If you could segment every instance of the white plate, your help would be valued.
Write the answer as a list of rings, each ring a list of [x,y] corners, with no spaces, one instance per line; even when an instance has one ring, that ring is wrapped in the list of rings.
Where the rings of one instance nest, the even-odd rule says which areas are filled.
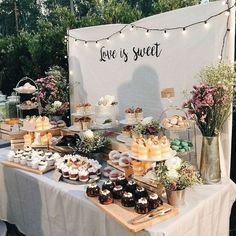
[[[38,130],[40,129],[26,129],[22,127],[20,129],[23,131],[31,132],[35,132],[46,131],[51,129],[55,127],[56,126],[51,125],[50,124],[48,129]]]
[[[94,130],[99,129],[106,129],[115,128],[117,126],[118,122],[117,120],[116,123],[117,124],[110,123],[99,125],[98,125],[95,123],[91,125],[91,129],[96,129]]]
[[[79,117],[82,117],[91,116],[95,114],[95,112],[90,112],[92,113],[86,113],[82,115],[77,113],[72,113],[71,115]]]
[[[133,158],[133,159],[141,161],[154,162],[164,161],[170,158],[175,156],[176,155],[176,151],[172,150],[170,152],[170,155],[166,157],[158,157],[154,158],[156,157],[148,158],[150,157],[146,158],[141,158],[133,155],[131,151],[130,153],[131,158]]]
[[[128,120],[124,119],[119,121],[121,123],[119,124],[128,125],[134,125],[138,123],[137,121],[133,123],[130,123],[126,121]]]
[[[126,136],[122,134],[119,134],[116,138],[118,141],[124,143],[128,143],[132,142],[132,138]]]
[[[14,88],[14,89],[17,93],[26,94],[32,94],[36,92],[37,91],[36,87],[33,91],[22,91],[22,90],[18,88]]]

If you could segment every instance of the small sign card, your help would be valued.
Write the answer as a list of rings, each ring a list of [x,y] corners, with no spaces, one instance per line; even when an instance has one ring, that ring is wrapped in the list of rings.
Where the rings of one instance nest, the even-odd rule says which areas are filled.
[[[62,174],[57,170],[55,170],[53,174],[52,179],[57,182],[59,182],[62,176]]]

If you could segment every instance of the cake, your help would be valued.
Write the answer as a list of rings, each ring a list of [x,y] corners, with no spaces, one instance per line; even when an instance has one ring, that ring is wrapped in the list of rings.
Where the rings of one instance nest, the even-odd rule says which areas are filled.
[[[24,145],[29,146],[32,144],[32,138],[31,134],[26,134],[23,136],[24,140]]]
[[[138,145],[139,143],[138,150],[138,157],[142,158],[146,158],[144,159],[148,158],[149,153],[149,149],[147,144],[145,140],[142,138],[138,140],[140,141],[139,142]]]
[[[162,136],[164,137],[161,137],[160,142],[161,140],[161,155],[164,157],[168,157],[170,154],[171,149],[170,147],[170,143],[166,136]]]
[[[131,149],[132,153],[134,156],[138,156],[138,151],[139,143],[139,139],[138,138],[134,140],[131,145]]]
[[[125,177],[124,175],[120,175],[122,176],[118,176],[118,178],[116,180],[116,185],[120,185],[124,187],[125,187],[128,182]]]
[[[104,205],[107,205],[113,203],[113,200],[111,192],[109,190],[105,189],[105,190],[100,191],[99,198],[98,198],[100,203]]]
[[[136,119],[135,110],[132,108],[127,108],[125,111],[125,119],[128,124],[134,124],[136,123]]]
[[[87,196],[91,197],[95,197],[99,196],[100,189],[98,185],[95,183],[90,184],[87,188],[86,191]]]
[[[62,174],[64,178],[69,178],[69,173],[70,169],[68,167],[64,166],[62,169]]]
[[[132,130],[133,126],[132,125],[128,125],[122,128],[122,134],[123,136],[131,138],[132,136]]]
[[[153,137],[155,138],[150,138],[149,141],[149,157],[154,158],[159,158],[157,157],[161,158],[162,152],[161,146],[159,141],[157,137]]]
[[[26,130],[45,130],[50,128],[50,123],[48,117],[45,116],[41,117],[43,116],[34,117],[36,116],[31,117],[27,116],[25,120],[23,122],[23,128]]]
[[[139,107],[138,106],[135,110],[135,117],[137,122],[138,122],[142,121],[144,117],[143,116],[143,109]]]
[[[137,200],[143,197],[147,197],[148,195],[147,190],[143,187],[140,186],[136,188],[135,192],[134,196],[135,194],[135,197]]]
[[[92,105],[89,103],[80,103],[76,105],[76,113],[81,116],[83,116],[90,115],[92,112]]]
[[[78,179],[79,177],[79,173],[78,169],[73,169],[69,170],[69,178],[70,180],[74,180],[74,181]]]
[[[127,207],[134,207],[135,203],[134,197],[132,193],[128,192],[124,192],[122,198],[121,197],[121,202],[122,206]]]
[[[147,214],[149,211],[149,204],[147,198],[141,197],[143,198],[138,199],[138,200],[135,205],[135,211],[139,214]]]
[[[35,129],[38,130],[43,130],[43,124],[42,117],[41,116],[37,117],[37,118],[35,122]]]
[[[123,186],[119,185],[118,185],[114,187],[112,192],[113,194],[113,198],[116,199],[121,199],[123,195],[124,190],[123,192]]]
[[[161,198],[159,198],[159,196],[155,193],[151,193],[153,194],[150,194],[148,198],[149,202],[149,205],[150,209],[155,209],[160,206],[163,205],[163,202]]]
[[[80,103],[76,105],[76,113],[81,116],[83,116],[85,112],[84,107],[84,105]]]
[[[79,180],[82,182],[87,182],[89,179],[89,172],[86,170],[83,169],[79,171]]]
[[[125,188],[126,192],[130,192],[134,194],[137,186],[137,183],[133,180],[129,180]]]
[[[49,129],[50,127],[50,125],[49,118],[45,116],[44,116],[41,118],[42,122],[42,129],[45,130]]]
[[[107,181],[103,183],[102,188],[102,190],[105,190],[106,189],[110,191],[111,192],[112,192],[114,187],[115,187],[115,185],[111,180],[107,180]]]
[[[143,163],[141,161],[133,160],[131,163],[133,169],[134,175],[139,176],[143,175],[144,171]]]

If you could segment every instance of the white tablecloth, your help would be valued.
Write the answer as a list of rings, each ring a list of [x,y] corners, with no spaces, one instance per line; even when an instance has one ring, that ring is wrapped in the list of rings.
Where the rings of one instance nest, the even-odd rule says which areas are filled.
[[[218,236],[229,235],[229,219],[232,205],[236,197],[236,185],[229,179],[223,179],[221,184],[197,186],[186,191],[186,205],[181,208],[178,215],[162,223],[153,226],[136,234],[130,232],[108,216],[101,210],[88,201],[85,196],[85,186],[72,185],[61,182],[56,182],[51,179],[52,172],[42,176],[11,168],[0,165],[0,219],[8,221],[17,225],[20,230],[27,235],[43,236],[121,236],[128,236],[132,235],[145,236],[149,235],[154,236],[196,236]],[[4,159],[7,149],[0,149],[0,159]]]

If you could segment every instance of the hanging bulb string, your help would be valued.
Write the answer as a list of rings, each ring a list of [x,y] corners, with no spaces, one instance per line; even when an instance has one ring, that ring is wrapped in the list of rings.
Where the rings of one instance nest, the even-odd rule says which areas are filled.
[[[83,42],[87,44],[88,43],[94,43],[107,40],[107,39],[111,39],[114,36],[118,34],[121,34],[126,28],[130,27],[138,29],[142,29],[149,32],[152,31],[156,31],[165,32],[169,31],[176,30],[180,29],[185,30],[190,27],[207,22],[213,18],[217,17],[221,15],[226,12],[229,12],[230,14],[230,10],[235,7],[235,3],[231,6],[229,6],[229,1],[226,2],[227,6],[227,9],[224,10],[207,18],[207,19],[192,23],[188,25],[182,26],[173,27],[165,28],[149,28],[141,26],[136,25],[133,23],[124,25],[121,29],[105,37],[95,40],[87,40],[75,37],[71,35],[67,34],[67,37],[69,37],[77,41]],[[230,15],[229,13],[228,20],[229,20]],[[227,24],[227,30],[228,28],[228,22]],[[226,36],[227,34],[228,30],[227,32],[226,30]],[[227,36],[223,37],[226,38],[226,37]]]

